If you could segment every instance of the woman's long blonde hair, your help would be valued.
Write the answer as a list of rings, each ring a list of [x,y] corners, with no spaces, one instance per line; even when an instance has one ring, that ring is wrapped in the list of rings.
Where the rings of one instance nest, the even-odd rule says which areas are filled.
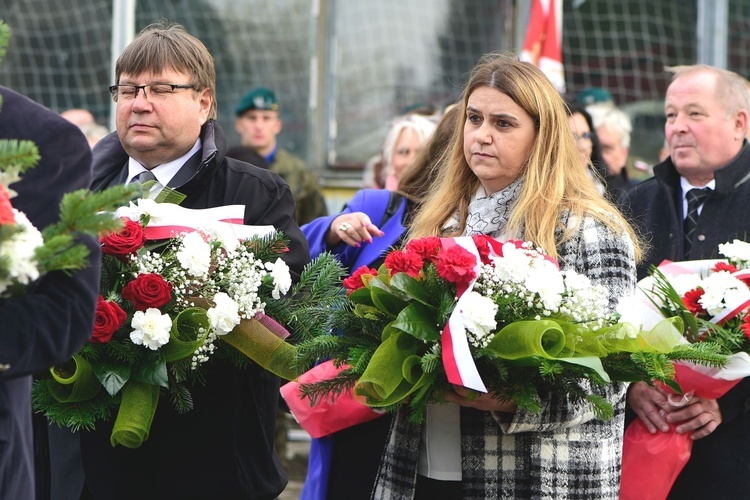
[[[519,61],[516,57],[505,54],[487,54],[473,69],[459,105],[460,111],[458,122],[453,134],[452,146],[445,158],[434,189],[417,214],[411,227],[409,238],[437,235],[452,236],[460,235],[465,228],[469,202],[481,184],[468,165],[463,148],[463,135],[468,97],[479,87],[494,88],[507,95],[531,116],[538,132],[529,152],[529,157],[520,174],[526,178],[507,226],[507,234],[517,234],[541,247],[551,256],[556,257],[556,246],[572,236],[571,229],[561,225],[561,213],[567,211],[573,220],[582,220],[584,214],[595,218],[619,233],[626,232],[634,242],[637,259],[641,252],[636,234],[616,208],[599,194],[585,169],[581,168],[579,153],[569,125],[563,99],[542,72],[531,64]],[[459,225],[451,235],[443,229],[456,213],[459,217]],[[556,241],[556,229],[562,229],[561,237]]]

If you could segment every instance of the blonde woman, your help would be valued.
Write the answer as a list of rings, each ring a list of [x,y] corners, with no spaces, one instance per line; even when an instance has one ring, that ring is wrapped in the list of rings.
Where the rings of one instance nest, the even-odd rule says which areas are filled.
[[[516,238],[534,242],[559,261],[561,268],[576,270],[607,289],[612,309],[620,296],[631,294],[635,285],[635,261],[640,252],[635,235],[618,211],[599,194],[580,163],[580,155],[568,123],[564,101],[539,69],[506,55],[489,55],[474,68],[462,98],[452,146],[433,191],[411,225],[410,237],[488,234],[500,240]],[[514,402],[483,394],[472,398],[462,386],[445,396],[451,403],[429,407],[425,425],[411,424],[405,411],[396,413],[372,498],[380,499],[579,498],[617,499],[626,387],[622,384],[591,389],[614,405],[614,418],[608,421],[597,420],[589,404],[575,404],[565,398],[542,396],[540,413],[529,413],[516,408]]]

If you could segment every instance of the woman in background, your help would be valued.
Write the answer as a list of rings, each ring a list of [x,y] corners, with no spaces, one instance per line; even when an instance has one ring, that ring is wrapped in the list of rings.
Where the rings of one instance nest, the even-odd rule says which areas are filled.
[[[364,264],[373,269],[381,265],[388,250],[401,246],[407,226],[437,177],[436,172],[455,127],[458,110],[455,106],[446,111],[433,136],[429,138],[411,165],[406,167],[395,191],[376,189],[364,189],[359,191],[340,214],[319,218],[301,227],[308,240],[312,259],[326,251],[332,252],[352,272]],[[373,486],[391,420],[390,415],[385,415],[374,420],[345,429],[325,438],[313,439],[307,475],[301,500],[348,499],[368,498]]]

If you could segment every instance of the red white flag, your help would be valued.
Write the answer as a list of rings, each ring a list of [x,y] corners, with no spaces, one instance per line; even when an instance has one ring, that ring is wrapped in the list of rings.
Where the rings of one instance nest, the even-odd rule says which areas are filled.
[[[544,74],[548,77],[558,91],[562,93],[565,91],[565,82],[562,58],[562,45],[561,41],[562,25],[562,0],[532,0],[531,12],[524,45],[520,57],[522,61],[530,62],[541,69]]]

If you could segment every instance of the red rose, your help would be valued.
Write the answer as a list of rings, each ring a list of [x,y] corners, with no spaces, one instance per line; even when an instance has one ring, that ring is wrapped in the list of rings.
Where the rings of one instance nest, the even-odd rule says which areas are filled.
[[[135,279],[122,288],[122,297],[132,302],[136,310],[140,311],[144,311],[149,308],[160,308],[170,302],[172,298],[172,285],[169,283],[159,274],[152,273],[150,274],[141,274]]]
[[[403,272],[412,277],[417,277],[422,269],[423,265],[423,261],[421,257],[415,253],[399,250],[394,250],[386,256],[384,263],[389,270],[391,277],[399,272]]]
[[[93,333],[90,342],[107,343],[114,333],[119,330],[126,320],[127,315],[123,309],[115,302],[107,301],[101,296],[99,296],[95,313],[95,319]]]
[[[343,285],[347,290],[347,295],[358,289],[365,287],[365,282],[363,278],[364,276],[368,276],[370,278],[377,276],[378,272],[376,269],[371,269],[366,265],[364,265],[359,268],[349,277],[343,280]]]
[[[124,218],[125,224],[123,228],[116,233],[109,234],[101,239],[103,253],[115,256],[121,259],[129,255],[137,252],[145,243],[145,234],[140,223],[133,221],[128,218]]]
[[[415,253],[424,260],[432,261],[442,247],[440,238],[434,236],[416,239],[415,239],[408,242],[405,248],[407,251]]]
[[[0,225],[8,225],[15,224],[15,217],[13,212],[9,194],[3,185],[0,185]]]
[[[684,293],[686,294],[681,298],[686,308],[694,315],[706,314],[707,312],[702,306],[699,302],[699,300],[703,295],[705,293],[703,289],[697,288]]]
[[[444,249],[437,255],[435,263],[437,271],[439,276],[449,282],[456,283],[468,283],[476,277],[474,269],[476,262],[476,257],[470,252],[461,246],[457,245],[448,249]]]
[[[712,271],[715,272],[726,271],[730,273],[738,272],[738,268],[733,265],[729,263],[723,262],[718,262],[713,266]]]

